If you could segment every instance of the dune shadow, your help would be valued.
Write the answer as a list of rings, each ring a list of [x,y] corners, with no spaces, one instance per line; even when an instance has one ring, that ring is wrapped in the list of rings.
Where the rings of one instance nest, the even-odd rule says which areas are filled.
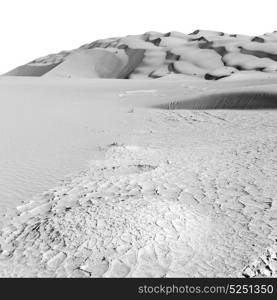
[[[58,63],[49,64],[43,65],[28,65],[28,64],[20,66],[4,74],[6,76],[25,76],[38,77],[42,76],[56,67],[60,64],[60,62]]]
[[[218,93],[207,95],[203,95],[191,98],[180,100],[172,101],[168,103],[155,106],[156,108],[167,109],[195,109],[199,110],[204,109],[243,109],[277,109],[277,94],[269,93],[245,92],[235,92],[229,93]]]

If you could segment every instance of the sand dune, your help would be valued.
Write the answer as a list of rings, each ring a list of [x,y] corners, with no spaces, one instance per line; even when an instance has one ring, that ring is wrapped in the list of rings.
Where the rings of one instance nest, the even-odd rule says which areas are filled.
[[[47,76],[72,77],[99,78],[125,78],[140,62],[143,56],[143,51],[137,50],[110,48],[106,49],[98,48],[93,49],[83,49],[70,54],[64,62],[61,62],[59,66],[58,66],[44,75]]]
[[[107,77],[112,77],[117,75],[121,70],[128,59],[124,51],[120,50],[110,49],[110,51],[106,51],[101,49],[95,49],[87,50],[83,50],[70,54],[65,61],[64,61],[56,68],[47,73],[45,76],[73,77],[84,77],[88,78]]]
[[[276,44],[277,32],[260,36],[249,36],[202,30],[197,30],[190,34],[185,34],[173,31],[167,33],[149,32],[139,35],[105,39],[96,41],[71,51],[64,51],[57,54],[52,54],[35,60],[30,63],[10,71],[5,75],[20,76],[53,76],[99,78],[126,78],[130,79],[159,78],[173,74],[182,74],[193,77],[197,77],[209,80],[218,80],[243,71],[249,71],[273,73],[277,71],[277,49]]]
[[[71,51],[65,51],[37,59],[0,77],[0,277],[277,277],[277,187],[276,131],[277,97],[277,33],[249,36],[202,30],[196,30],[190,34],[149,32],[145,34],[100,40]],[[69,171],[78,172],[51,187]]]

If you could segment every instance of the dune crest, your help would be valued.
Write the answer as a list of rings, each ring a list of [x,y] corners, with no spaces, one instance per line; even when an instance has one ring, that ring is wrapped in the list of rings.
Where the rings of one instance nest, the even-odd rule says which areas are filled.
[[[202,30],[197,30],[189,34],[172,31],[167,33],[149,32],[139,35],[131,35],[123,37],[104,39],[93,42],[71,51],[63,51],[57,54],[52,54],[35,60],[13,70],[4,75],[17,76],[50,76],[100,78],[117,78],[132,79],[159,78],[174,74],[178,74],[210,80],[218,80],[243,71],[252,71],[260,73],[275,73],[277,69],[277,32],[257,36],[249,36]]]

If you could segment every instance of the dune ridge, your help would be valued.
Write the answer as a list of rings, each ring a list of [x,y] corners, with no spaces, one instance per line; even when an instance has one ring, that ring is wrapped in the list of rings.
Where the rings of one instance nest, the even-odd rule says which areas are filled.
[[[125,37],[102,39],[82,46],[71,51],[65,51],[36,59],[5,74],[11,76],[52,76],[98,78],[109,78],[142,79],[148,78],[155,79],[174,74],[179,74],[209,80],[219,80],[237,73],[248,71],[253,71],[259,73],[275,73],[277,69],[277,32],[270,33],[259,36],[250,36],[203,30],[197,30],[189,34],[185,34],[174,31],[163,33],[150,31],[140,35],[129,35]]]

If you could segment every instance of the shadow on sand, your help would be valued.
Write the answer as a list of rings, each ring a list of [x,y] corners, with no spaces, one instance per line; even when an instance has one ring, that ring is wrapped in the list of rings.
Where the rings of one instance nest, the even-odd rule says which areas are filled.
[[[204,95],[186,99],[182,100],[171,101],[170,103],[162,104],[154,107],[164,109],[208,109],[277,109],[277,94],[269,93],[245,92],[234,92],[232,93],[219,93],[208,95]]]

